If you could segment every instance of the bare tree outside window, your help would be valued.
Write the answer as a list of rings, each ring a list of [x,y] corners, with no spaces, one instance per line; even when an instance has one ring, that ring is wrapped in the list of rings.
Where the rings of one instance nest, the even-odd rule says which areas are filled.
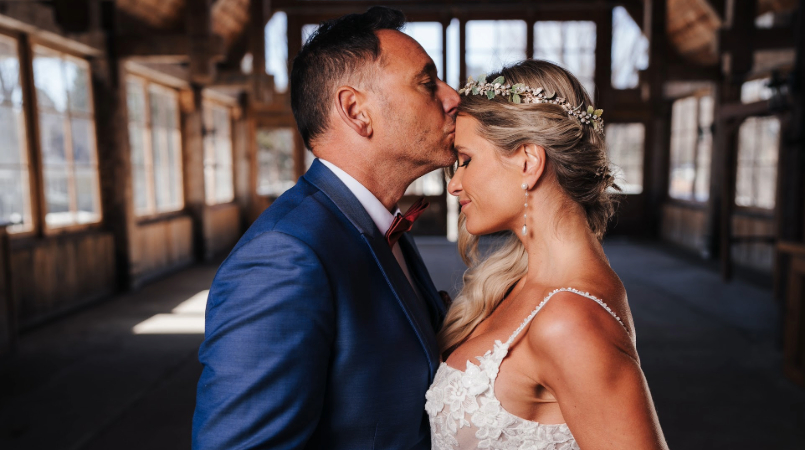
[[[612,62],[612,86],[616,89],[626,89],[639,87],[639,71],[647,69],[649,60],[648,50],[649,44],[647,39],[638,25],[633,19],[625,8],[617,5],[613,10]]]

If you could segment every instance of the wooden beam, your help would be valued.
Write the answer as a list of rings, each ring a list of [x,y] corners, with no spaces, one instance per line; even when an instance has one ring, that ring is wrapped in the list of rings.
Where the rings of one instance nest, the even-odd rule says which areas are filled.
[[[184,34],[172,34],[170,35],[151,35],[121,36],[117,38],[117,53],[119,57],[139,61],[154,63],[185,63],[190,61],[191,53],[199,47],[203,47],[205,55],[209,56],[212,60],[222,60],[225,56],[224,40],[219,36],[212,35],[195,42],[192,37]]]
[[[739,102],[727,103],[720,105],[718,114],[722,120],[733,120],[741,122],[747,117],[767,114],[771,111],[770,102],[767,100],[750,103],[743,103]]]
[[[796,47],[795,36],[795,32],[792,26],[775,28],[765,29],[754,29],[752,32],[753,36],[751,40],[752,50],[784,49]],[[727,29],[720,32],[720,41],[721,51],[733,52],[748,51],[744,46],[746,42],[746,37]]]
[[[401,10],[407,14],[442,12],[446,9],[453,9],[468,13],[480,12],[487,13],[506,13],[513,16],[520,15],[527,9],[537,12],[566,11],[588,12],[592,10],[611,8],[610,2],[598,0],[566,0],[559,2],[509,1],[493,2],[486,0],[470,0],[450,2],[391,0],[383,2],[384,6]],[[273,11],[281,10],[289,14],[303,15],[322,14],[339,16],[348,13],[363,12],[373,5],[361,0],[343,1],[312,0],[306,1],[284,0],[272,0],[271,7]]]

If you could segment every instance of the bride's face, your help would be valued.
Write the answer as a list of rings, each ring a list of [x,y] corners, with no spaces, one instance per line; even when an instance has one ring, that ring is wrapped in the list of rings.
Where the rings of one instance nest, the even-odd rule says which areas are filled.
[[[474,235],[480,235],[507,230],[514,230],[522,227],[525,197],[522,188],[522,174],[517,163],[509,158],[500,156],[496,147],[477,132],[478,122],[470,116],[462,115],[457,116],[456,127],[455,148],[458,155],[458,168],[448,184],[449,193],[458,197],[463,212],[466,217],[466,227],[468,232]]]

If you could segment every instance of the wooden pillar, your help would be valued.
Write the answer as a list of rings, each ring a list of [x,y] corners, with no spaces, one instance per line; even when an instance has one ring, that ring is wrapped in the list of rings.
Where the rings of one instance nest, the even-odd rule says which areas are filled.
[[[16,315],[14,306],[11,271],[11,263],[10,240],[5,227],[8,224],[0,224],[0,357],[14,350],[17,335],[16,324]]]
[[[136,244],[136,220],[134,212],[131,161],[128,128],[126,83],[123,63],[118,57],[116,51],[116,30],[115,23],[116,11],[111,3],[105,2],[101,5],[106,38],[106,52],[104,57],[92,59],[92,64],[95,117],[97,134],[97,147],[102,207],[105,227],[113,233],[118,289],[125,290],[131,288],[131,249]]]
[[[211,84],[215,78],[215,64],[219,48],[216,42],[221,39],[216,39],[212,32],[212,0],[187,0],[185,5],[186,11],[186,27],[189,39],[189,65],[191,81],[200,84]]]
[[[739,124],[733,119],[724,119],[723,107],[716,111],[715,150],[713,157],[714,176],[717,180],[717,192],[721,193],[711,201],[711,207],[718,210],[718,249],[721,276],[724,281],[729,281],[732,277],[733,267],[731,254],[732,246],[732,217],[735,206],[735,196]],[[724,76],[718,90],[718,104],[723,105],[740,102],[740,90],[745,74],[751,70],[753,61],[753,51],[752,38],[755,29],[754,22],[756,15],[756,2],[741,2],[731,1],[726,3],[726,25],[732,38],[733,45],[728,53],[722,53],[722,66]]]
[[[181,92],[183,119],[183,161],[185,204],[186,210],[193,220],[193,241],[194,253],[196,260],[203,260],[205,256],[205,223],[206,207],[204,165],[204,106],[201,86],[193,85],[191,89]]]
[[[288,73],[290,78],[290,73],[294,59],[301,50],[302,46],[302,42],[301,31],[304,24],[300,16],[289,14],[287,24],[287,40],[288,62]],[[297,178],[302,176],[306,169],[305,165],[306,149],[301,135],[298,132],[294,134],[294,159],[295,175]],[[290,102],[290,79],[289,80],[289,91],[286,97],[286,102]]]
[[[596,20],[596,36],[595,67],[594,80],[596,88],[596,93],[589,93],[593,99],[593,104],[600,108],[606,108],[602,105],[610,104],[612,96],[612,33],[613,7],[608,7],[602,9]]]
[[[648,152],[646,171],[647,173],[645,190],[646,196],[646,204],[654,208],[646,211],[647,233],[659,237],[663,203],[667,200],[669,172],[669,152],[670,104],[664,98],[664,87],[667,69],[667,58],[669,47],[666,30],[668,5],[667,0],[645,0],[646,23],[644,27],[649,40],[650,65],[648,69],[649,96],[648,100],[650,115],[646,129],[646,148]]]

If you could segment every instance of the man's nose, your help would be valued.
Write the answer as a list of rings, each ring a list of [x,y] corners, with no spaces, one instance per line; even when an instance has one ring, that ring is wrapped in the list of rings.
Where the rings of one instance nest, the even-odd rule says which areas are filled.
[[[455,118],[457,114],[457,108],[459,104],[460,100],[460,96],[455,90],[445,83],[441,81],[441,87],[440,91],[442,98],[442,102],[445,113],[451,117]]]

